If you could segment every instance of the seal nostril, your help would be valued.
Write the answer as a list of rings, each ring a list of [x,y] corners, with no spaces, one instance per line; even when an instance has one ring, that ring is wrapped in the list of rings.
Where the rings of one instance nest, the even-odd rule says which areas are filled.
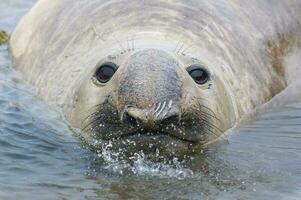
[[[180,119],[180,113],[176,112],[170,113],[165,113],[163,117],[155,115],[152,113],[141,109],[133,108],[129,108],[125,109],[121,117],[121,121],[126,125],[132,126],[133,127],[137,127],[149,129],[153,129],[161,127],[161,126],[166,127],[173,124],[174,125],[179,123]]]
[[[122,120],[123,122],[132,126],[137,126],[138,124],[138,120],[132,116],[131,116],[126,110],[123,114]]]
[[[180,121],[180,116],[177,114],[175,114],[173,115],[161,120],[160,124],[165,126],[173,124],[175,125],[176,124]]]

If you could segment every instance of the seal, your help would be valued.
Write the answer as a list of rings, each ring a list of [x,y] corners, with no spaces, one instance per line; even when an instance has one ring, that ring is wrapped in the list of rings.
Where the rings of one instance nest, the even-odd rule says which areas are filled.
[[[135,0],[130,1],[116,0],[109,1],[101,0],[39,0],[34,7],[21,21],[12,35],[10,47],[15,66],[36,89],[39,95],[49,102],[54,102],[62,107],[66,117],[74,127],[82,129],[84,137],[101,139],[105,141],[134,141],[135,146],[141,144],[150,148],[160,146],[177,149],[188,149],[194,145],[203,145],[219,137],[228,129],[234,126],[244,114],[261,105],[286,88],[291,81],[287,79],[297,71],[289,67],[286,60],[291,55],[300,52],[301,1],[297,0],[272,2],[268,0],[193,1]],[[133,143],[127,143],[126,147],[131,149]]]

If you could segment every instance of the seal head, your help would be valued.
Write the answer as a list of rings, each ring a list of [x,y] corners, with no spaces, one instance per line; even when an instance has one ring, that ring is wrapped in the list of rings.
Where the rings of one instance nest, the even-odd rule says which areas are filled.
[[[142,49],[114,62],[107,59],[101,61],[90,75],[93,78],[82,84],[79,93],[80,98],[75,106],[82,111],[75,110],[76,116],[79,113],[90,113],[83,122],[81,117],[78,119],[89,136],[107,141],[123,141],[127,140],[136,141],[135,145],[142,146],[173,146],[177,148],[187,148],[194,144],[203,144],[219,137],[223,133],[224,128],[216,114],[218,109],[213,97],[214,93],[211,89],[214,79],[206,67],[196,63],[186,66],[181,59],[169,52],[157,49]],[[84,103],[84,101],[93,99],[96,106],[88,108],[91,103]],[[90,84],[94,84],[93,88]]]
[[[38,94],[45,100],[60,106],[73,127],[84,129],[83,135],[87,138],[94,138],[106,141],[122,141],[131,140],[138,144],[168,147],[177,145],[176,150],[180,146],[184,148],[193,144],[203,144],[218,137],[226,130],[234,126],[242,116],[258,106],[263,104],[282,91],[298,76],[298,66],[291,63],[296,63],[300,53],[300,1],[279,1],[275,4],[268,1],[178,1],[148,1],[134,0],[130,1],[70,0],[44,0],[38,2],[34,7],[19,23],[10,40],[10,50],[14,65],[35,88]],[[127,144],[127,148],[135,145]]]

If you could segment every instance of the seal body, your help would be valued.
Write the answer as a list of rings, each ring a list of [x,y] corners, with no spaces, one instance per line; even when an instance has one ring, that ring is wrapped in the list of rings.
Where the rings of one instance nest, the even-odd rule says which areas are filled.
[[[260,0],[249,1],[245,0],[226,0],[209,1],[195,0],[149,1],[133,0],[129,1],[117,0],[40,0],[20,22],[13,34],[10,43],[11,52],[16,68],[21,71],[29,82],[34,85],[41,97],[50,102],[54,102],[61,106],[72,125],[86,130],[87,134],[107,140],[134,135],[139,132],[139,137],[144,139],[151,132],[164,131],[175,140],[183,140],[178,143],[204,143],[216,138],[238,121],[243,114],[268,101],[288,85],[288,77],[297,70],[288,70],[286,59],[292,54],[298,52],[301,32],[301,0],[280,1]],[[114,63],[118,68],[110,80],[104,84],[95,84],[93,77],[103,63]],[[190,66],[200,66],[208,76],[205,84],[198,84],[192,77],[200,73],[193,70],[189,72]]]

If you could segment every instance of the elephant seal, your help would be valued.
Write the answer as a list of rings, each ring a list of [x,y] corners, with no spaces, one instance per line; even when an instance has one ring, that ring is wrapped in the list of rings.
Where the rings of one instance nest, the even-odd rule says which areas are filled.
[[[219,137],[228,129],[234,126],[242,116],[257,106],[265,103],[278,93],[285,89],[289,83],[288,77],[297,72],[286,65],[288,56],[300,52],[301,10],[301,1],[240,0],[194,1],[174,0],[170,1],[160,0],[153,1],[149,0],[40,0],[20,22],[11,36],[10,47],[15,66],[36,89],[39,95],[47,101],[56,103],[62,107],[66,117],[74,127],[82,129],[84,137],[101,139],[114,144],[128,142],[125,146],[129,148],[140,145],[152,149],[161,146],[166,149],[188,149],[192,146],[205,144]]]

